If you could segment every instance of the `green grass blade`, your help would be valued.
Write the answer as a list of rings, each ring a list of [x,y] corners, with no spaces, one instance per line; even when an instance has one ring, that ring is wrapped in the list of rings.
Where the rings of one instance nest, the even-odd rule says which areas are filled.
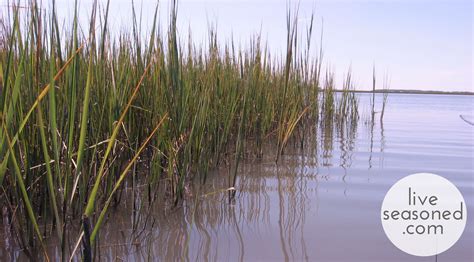
[[[49,193],[49,197],[57,225],[56,226],[58,237],[61,242],[62,234],[62,223],[60,219],[59,214],[55,191],[56,190],[54,185],[52,172],[50,162],[51,160],[48,151],[47,141],[46,137],[45,132],[44,122],[42,114],[41,106],[37,106],[37,113],[39,125],[42,146],[44,159],[47,171],[46,173],[47,183]]]
[[[87,134],[87,130],[89,117],[89,111],[90,93],[92,77],[93,69],[92,71],[93,58],[92,54],[89,59],[89,63],[88,68],[86,85],[85,90],[85,94],[83,100],[83,107],[81,120],[80,133],[79,144],[76,165],[77,163],[76,172],[76,177],[81,171],[84,155],[84,150],[85,142]]]

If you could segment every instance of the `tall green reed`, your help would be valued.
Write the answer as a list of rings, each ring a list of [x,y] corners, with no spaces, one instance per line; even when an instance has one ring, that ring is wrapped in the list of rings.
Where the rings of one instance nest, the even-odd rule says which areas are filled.
[[[220,43],[215,30],[209,29],[208,47],[195,45],[190,32],[187,42],[180,40],[177,31],[177,1],[172,2],[168,30],[164,35],[158,28],[160,19],[157,5],[155,10],[152,28],[145,41],[140,19],[133,8],[132,32],[113,33],[108,28],[110,0],[100,13],[97,1],[93,5],[87,32],[82,32],[79,24],[78,1],[74,3],[74,17],[69,25],[60,26],[54,0],[48,13],[35,0],[31,0],[27,9],[11,6],[13,16],[4,22],[5,39],[0,48],[1,84],[0,102],[2,127],[0,131],[0,184],[6,193],[0,196],[0,206],[8,199],[13,204],[16,212],[10,208],[10,215],[21,225],[34,225],[21,232],[26,236],[37,235],[30,243],[41,243],[43,238],[38,221],[51,221],[62,246],[63,260],[70,251],[66,244],[68,226],[83,222],[85,257],[89,257],[112,205],[129,174],[143,178],[150,191],[164,183],[167,195],[176,205],[181,200],[188,183],[196,176],[204,182],[210,168],[229,163],[229,197],[234,198],[240,162],[251,155],[262,157],[264,143],[276,144],[278,160],[289,140],[299,138],[303,145],[305,130],[312,127],[319,117],[332,122],[358,118],[358,102],[353,93],[349,74],[344,84],[342,98],[335,99],[335,81],[329,71],[321,84],[322,46],[315,58],[311,55],[313,24],[313,15],[306,31],[306,41],[299,41],[298,10],[287,12],[287,51],[282,57],[272,55],[258,34],[244,48],[236,48],[234,41]]]

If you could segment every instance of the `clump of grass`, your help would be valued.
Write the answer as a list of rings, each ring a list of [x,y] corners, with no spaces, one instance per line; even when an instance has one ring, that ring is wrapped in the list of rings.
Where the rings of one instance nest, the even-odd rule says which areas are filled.
[[[350,70],[347,74],[345,79],[343,83],[343,86],[339,102],[337,106],[337,121],[340,122],[345,120],[349,120],[353,122],[357,121],[359,117],[358,106],[358,99],[353,91],[354,89],[351,76]]]
[[[117,194],[123,187],[123,182],[129,174],[140,175],[148,182],[149,192],[164,182],[168,197],[177,204],[182,199],[186,183],[196,175],[204,181],[208,170],[222,163],[224,159],[231,160],[229,188],[236,188],[239,162],[249,151],[261,157],[263,143],[275,143],[278,148],[277,157],[283,153],[287,142],[297,134],[304,135],[305,130],[320,117],[329,121],[358,118],[358,102],[351,90],[350,73],[347,77],[341,99],[335,99],[333,75],[327,73],[324,86],[320,85],[322,48],[316,58],[310,58],[313,17],[306,31],[306,44],[298,44],[297,12],[287,14],[287,51],[283,59],[271,55],[261,42],[260,36],[253,37],[246,48],[236,49],[233,41],[221,45],[214,30],[209,30],[209,49],[194,45],[191,35],[186,45],[179,41],[177,33],[177,2],[173,0],[169,26],[166,37],[156,28],[159,20],[157,4],[152,29],[147,40],[143,41],[134,8],[133,32],[112,35],[108,29],[109,0],[102,13],[98,14],[98,3],[94,3],[87,34],[82,34],[78,23],[77,0],[72,25],[60,27],[53,0],[50,13],[43,10],[36,0],[31,0],[28,8],[10,7],[11,16],[1,22],[3,32],[0,47],[0,101],[1,117],[0,142],[0,184],[3,188],[0,205],[8,203],[12,224],[23,237],[29,238],[27,248],[37,245],[50,233],[46,228],[53,228],[61,242],[63,259],[71,252],[65,242],[68,232],[66,228],[82,219],[84,258],[90,258],[94,244],[110,206],[120,201]],[[47,221],[52,221],[52,227],[39,227]],[[139,159],[141,168],[135,168]],[[232,199],[235,191],[229,191]]]

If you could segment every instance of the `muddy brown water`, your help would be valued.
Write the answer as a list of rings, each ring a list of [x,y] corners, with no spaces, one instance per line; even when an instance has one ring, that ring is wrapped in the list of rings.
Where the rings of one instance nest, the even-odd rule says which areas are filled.
[[[307,142],[304,148],[289,146],[277,165],[274,161],[275,153],[270,147],[261,160],[244,160],[239,169],[235,202],[229,203],[227,195],[229,169],[224,167],[210,173],[205,184],[195,183],[180,208],[166,208],[157,204],[152,210],[134,213],[129,211],[146,201],[141,193],[146,189],[138,187],[134,192],[128,192],[126,199],[110,218],[101,232],[97,250],[100,260],[123,261],[175,260],[250,261],[438,261],[474,261],[474,181],[474,127],[459,116],[473,117],[474,109],[473,96],[390,94],[383,122],[379,121],[380,114],[376,113],[372,124],[369,108],[370,94],[360,94],[361,118],[357,125],[339,126],[315,126],[314,132],[307,134]],[[416,172],[430,172],[446,177],[458,187],[467,203],[468,219],[464,233],[453,247],[436,257],[415,257],[400,251],[386,237],[381,224],[380,209],[385,193],[400,178]],[[24,258],[20,250],[7,252],[6,246],[0,246],[0,259],[9,257]],[[59,247],[52,244],[48,246],[52,258],[59,257]]]

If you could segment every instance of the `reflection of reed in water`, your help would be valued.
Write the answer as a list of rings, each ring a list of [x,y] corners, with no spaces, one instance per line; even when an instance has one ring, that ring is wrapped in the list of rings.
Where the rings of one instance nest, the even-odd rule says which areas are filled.
[[[333,144],[334,138],[333,136],[334,126],[332,121],[323,121],[320,126],[321,128],[321,135],[322,142],[320,145],[322,148],[321,153],[322,151],[322,165],[326,167],[328,167],[332,166],[332,160]]]
[[[344,168],[349,168],[352,164],[352,156],[355,149],[355,143],[357,136],[358,121],[353,119],[349,119],[344,121],[337,121],[335,131],[336,129],[336,140],[339,141],[340,159],[340,166]]]
[[[272,161],[256,164],[244,163],[240,169],[241,174],[239,184],[242,189],[236,196],[235,205],[228,205],[226,190],[227,181],[218,175],[210,175],[207,184],[195,184],[194,195],[184,201],[182,206],[175,208],[167,207],[167,203],[156,201],[150,205],[145,197],[141,198],[134,196],[132,191],[124,191],[122,205],[112,215],[111,219],[105,225],[104,232],[98,240],[96,251],[100,259],[111,260],[177,260],[191,261],[198,260],[216,260],[229,259],[242,261],[246,259],[245,255],[248,248],[259,244],[258,237],[267,234],[277,234],[283,255],[288,260],[308,260],[304,229],[306,213],[312,204],[306,193],[313,191],[308,186],[308,180],[315,178],[306,176],[304,167],[307,162],[296,160],[305,158],[286,157],[281,160],[282,165],[278,166]],[[139,214],[133,214],[130,206],[140,206]],[[274,230],[276,225],[280,230]]]

